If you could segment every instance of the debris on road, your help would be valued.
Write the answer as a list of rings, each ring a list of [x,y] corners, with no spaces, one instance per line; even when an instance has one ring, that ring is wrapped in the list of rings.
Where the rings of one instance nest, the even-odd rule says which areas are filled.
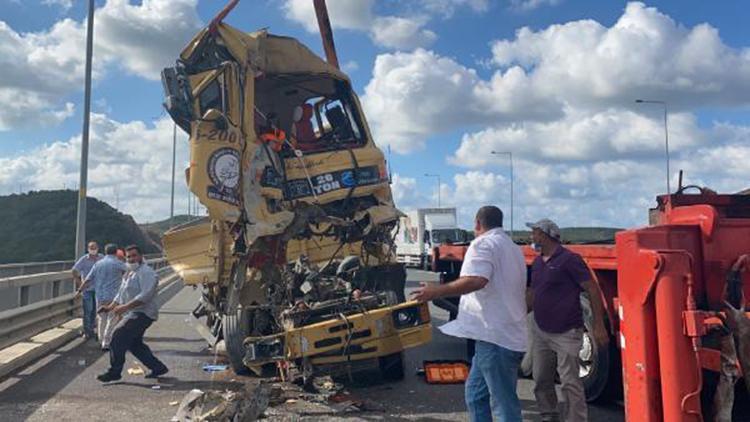
[[[248,383],[243,391],[227,391],[221,392],[211,391],[205,392],[198,389],[193,389],[183,398],[175,415],[172,419],[173,422],[226,421],[253,421],[258,419],[265,410],[269,403],[270,386],[265,383],[252,384]]]
[[[222,364],[204,364],[203,367],[203,371],[208,372],[220,372],[228,370],[228,365]]]
[[[242,391],[205,391],[194,389],[183,398],[172,421],[178,422],[213,421],[252,421],[263,415],[268,418],[294,418],[303,416],[318,417],[347,414],[358,412],[384,412],[384,407],[378,403],[357,397],[344,390],[343,386],[328,376],[314,379],[308,386],[287,382],[283,382],[279,379],[248,382]]]
[[[139,366],[135,366],[137,367],[129,368],[128,367],[127,373],[130,375],[144,375],[144,370]]]

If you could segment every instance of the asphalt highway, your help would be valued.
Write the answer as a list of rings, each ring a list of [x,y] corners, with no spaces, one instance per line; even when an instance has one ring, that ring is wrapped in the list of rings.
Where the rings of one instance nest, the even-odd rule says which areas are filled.
[[[134,421],[169,421],[178,409],[176,405],[190,389],[214,390],[239,389],[247,379],[237,376],[230,371],[212,374],[203,371],[203,365],[217,359],[186,319],[199,297],[198,291],[178,283],[164,291],[160,319],[146,332],[146,341],[171,370],[168,376],[159,381],[145,380],[142,375],[132,375],[125,373],[121,382],[104,385],[95,380],[95,376],[105,371],[108,365],[108,356],[94,344],[76,340],[0,384],[0,420],[7,421]],[[405,354],[406,378],[397,383],[375,383],[349,382],[346,387],[354,397],[364,398],[379,404],[379,411],[326,416],[327,420],[421,420],[444,421],[466,420],[462,385],[428,385],[416,373],[423,360],[442,359],[461,359],[465,357],[465,346],[462,340],[446,336],[434,327],[433,341],[427,345],[407,350]],[[624,420],[622,407],[617,405],[596,405],[590,407],[590,421],[616,422]],[[532,391],[533,381],[524,379],[519,382],[518,391],[522,401],[525,420],[538,420]],[[436,280],[434,274],[410,269],[407,293],[422,281]],[[448,320],[445,311],[432,307],[433,326],[437,326]],[[126,369],[137,369],[137,361],[128,354]],[[294,420],[320,420],[320,416],[295,418]]]

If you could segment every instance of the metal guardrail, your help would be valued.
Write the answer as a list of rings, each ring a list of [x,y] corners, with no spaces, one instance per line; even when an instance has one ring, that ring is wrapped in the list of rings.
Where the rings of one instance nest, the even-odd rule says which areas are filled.
[[[0,264],[0,278],[11,277],[23,275],[28,275],[49,272],[56,272],[70,270],[73,266],[76,260],[62,260],[60,261],[35,262]],[[144,258],[148,261],[161,258],[162,254],[161,253],[144,255]]]
[[[61,324],[79,315],[81,308],[81,301],[72,293],[62,295],[0,312],[0,349],[4,348]],[[30,275],[0,278],[0,288],[31,286],[37,284],[59,281],[72,283],[72,273],[68,271],[49,272]],[[172,270],[165,258],[147,260],[149,265],[156,270],[160,280],[160,289],[171,283],[164,283],[171,279]]]

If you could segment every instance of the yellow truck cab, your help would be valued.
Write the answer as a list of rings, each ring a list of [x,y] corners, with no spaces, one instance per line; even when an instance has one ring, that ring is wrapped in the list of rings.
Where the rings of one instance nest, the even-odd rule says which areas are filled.
[[[202,285],[203,297],[193,316],[206,319],[206,337],[213,342],[223,338],[234,369],[241,373],[249,368],[257,372],[282,360],[310,372],[311,368],[339,368],[359,362],[377,363],[388,378],[403,375],[401,351],[430,341],[430,320],[426,305],[404,301],[405,269],[396,263],[392,232],[402,214],[394,207],[384,155],[375,145],[361,107],[347,75],[321,59],[294,38],[275,36],[263,31],[244,33],[216,19],[185,47],[174,66],[161,73],[166,96],[165,107],[177,125],[190,134],[190,163],[185,175],[189,188],[208,210],[208,217],[171,230],[162,238],[168,260],[187,284]]]

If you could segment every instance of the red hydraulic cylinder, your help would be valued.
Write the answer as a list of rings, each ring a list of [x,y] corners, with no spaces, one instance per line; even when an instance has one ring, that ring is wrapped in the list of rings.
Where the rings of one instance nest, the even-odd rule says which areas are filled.
[[[689,288],[692,284],[692,268],[690,255],[685,252],[659,252],[665,264],[655,286],[656,324],[657,329],[663,422],[702,421],[700,400],[701,384],[700,365],[697,353],[698,339],[692,339],[685,334],[683,323],[683,311],[687,309],[689,301]]]

